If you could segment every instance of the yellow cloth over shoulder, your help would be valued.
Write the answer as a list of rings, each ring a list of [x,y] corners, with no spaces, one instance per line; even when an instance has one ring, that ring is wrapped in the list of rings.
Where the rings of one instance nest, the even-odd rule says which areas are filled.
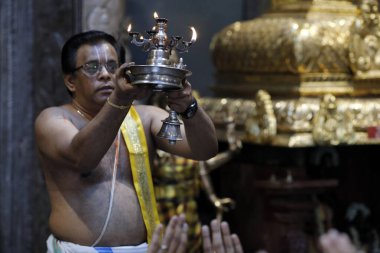
[[[121,131],[129,152],[130,161],[134,186],[137,194],[148,236],[147,241],[150,243],[155,227],[159,224],[159,218],[157,210],[150,165],[148,149],[143,126],[139,116],[133,105],[129,111],[121,127]]]

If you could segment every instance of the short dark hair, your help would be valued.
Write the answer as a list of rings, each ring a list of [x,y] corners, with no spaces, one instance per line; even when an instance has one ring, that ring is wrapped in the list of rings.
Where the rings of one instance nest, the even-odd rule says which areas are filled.
[[[84,45],[93,45],[99,42],[107,42],[113,46],[118,56],[119,64],[123,63],[125,61],[123,51],[123,49],[113,36],[102,31],[90,30],[91,31],[82,32],[74,35],[67,40],[62,49],[61,54],[61,66],[63,74],[70,74],[74,72],[76,67],[76,60],[77,52],[80,47]],[[74,95],[69,91],[68,91],[71,96]]]

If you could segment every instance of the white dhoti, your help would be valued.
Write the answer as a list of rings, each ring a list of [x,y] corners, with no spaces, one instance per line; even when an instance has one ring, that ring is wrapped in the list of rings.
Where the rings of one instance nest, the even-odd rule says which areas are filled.
[[[107,247],[96,247],[84,246],[73,243],[58,240],[51,234],[47,240],[47,253],[146,253],[148,250],[148,243],[143,243],[139,245],[135,246],[129,246]]]

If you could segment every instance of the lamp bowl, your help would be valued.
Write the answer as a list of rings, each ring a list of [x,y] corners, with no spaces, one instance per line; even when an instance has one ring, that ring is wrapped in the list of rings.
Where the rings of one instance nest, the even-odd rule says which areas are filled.
[[[167,66],[161,65],[132,65],[127,68],[128,73],[131,78],[132,85],[136,85],[151,86],[154,91],[164,91],[177,90],[182,89],[182,82],[186,77],[191,75],[191,71],[184,69]]]

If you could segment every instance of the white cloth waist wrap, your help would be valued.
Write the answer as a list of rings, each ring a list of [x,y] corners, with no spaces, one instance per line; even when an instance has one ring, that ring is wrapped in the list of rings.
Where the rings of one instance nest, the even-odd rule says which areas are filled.
[[[68,242],[58,240],[52,235],[50,235],[47,240],[47,253],[146,253],[148,250],[148,243],[143,243],[139,245],[135,246],[129,246],[107,247],[96,247],[84,246]]]

